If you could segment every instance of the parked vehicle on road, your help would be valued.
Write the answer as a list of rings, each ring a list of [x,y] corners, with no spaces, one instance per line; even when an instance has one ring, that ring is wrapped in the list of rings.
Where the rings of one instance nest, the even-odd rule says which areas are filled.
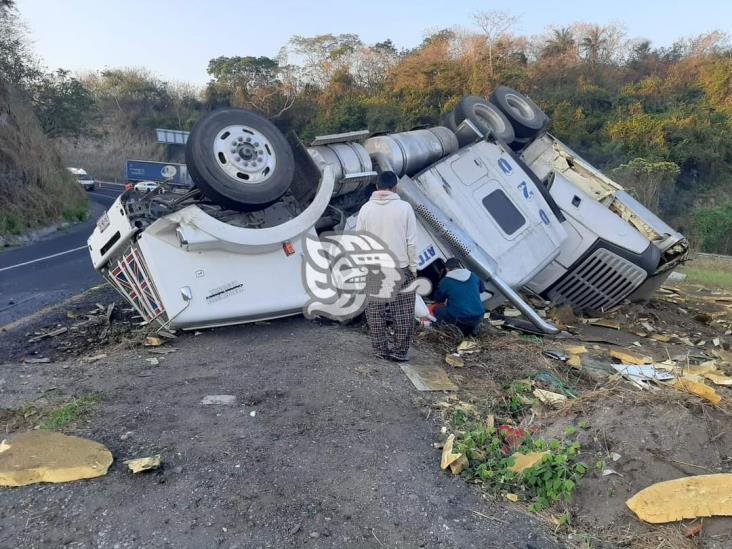
[[[83,169],[79,168],[68,167],[67,170],[72,173],[76,177],[78,182],[84,189],[88,191],[92,191],[97,188],[97,184],[95,180]]]
[[[359,207],[368,199],[378,171],[393,170],[399,177],[398,193],[415,209],[418,222],[418,267],[422,276],[433,277],[447,257],[457,257],[483,279],[492,296],[485,303],[489,311],[510,302],[542,333],[554,333],[558,330],[535,312],[524,295],[529,294],[599,316],[626,299],[646,299],[686,256],[688,241],[546,130],[550,120],[528,97],[502,85],[488,98],[466,96],[446,118],[444,126],[371,137],[367,130],[318,137],[307,148],[295,137],[286,138],[270,121],[254,113],[231,108],[214,111],[199,121],[190,134],[186,152],[187,167],[197,189],[182,195],[124,193],[100,221],[88,242],[93,264],[147,320],[185,329],[255,321],[301,313],[310,296],[302,275],[308,239],[326,231],[341,231],[354,227]]]

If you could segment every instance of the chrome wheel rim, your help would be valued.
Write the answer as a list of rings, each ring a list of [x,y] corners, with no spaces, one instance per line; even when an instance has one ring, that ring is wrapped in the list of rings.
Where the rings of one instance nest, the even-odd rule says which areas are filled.
[[[239,183],[250,184],[257,184],[267,180],[275,170],[276,164],[276,157],[271,143],[262,133],[251,127],[243,125],[232,125],[224,128],[218,132],[214,141],[213,150],[214,157],[222,171],[233,180]]]

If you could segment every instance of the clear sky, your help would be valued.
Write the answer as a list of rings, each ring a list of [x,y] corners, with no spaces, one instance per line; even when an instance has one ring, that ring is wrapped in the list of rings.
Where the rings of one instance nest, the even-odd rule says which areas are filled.
[[[207,81],[206,67],[209,59],[222,55],[275,55],[294,33],[308,36],[327,33],[357,33],[368,44],[391,38],[397,47],[413,47],[420,42],[426,29],[471,25],[470,14],[477,10],[503,9],[522,17],[515,31],[527,35],[540,34],[548,25],[564,25],[579,21],[598,23],[620,22],[625,25],[630,37],[648,38],[657,46],[668,46],[677,38],[717,29],[732,34],[732,0],[360,0],[16,0],[21,15],[30,30],[35,49],[50,69],[61,67],[77,71],[99,70],[108,67],[146,67],[164,79],[202,84]]]

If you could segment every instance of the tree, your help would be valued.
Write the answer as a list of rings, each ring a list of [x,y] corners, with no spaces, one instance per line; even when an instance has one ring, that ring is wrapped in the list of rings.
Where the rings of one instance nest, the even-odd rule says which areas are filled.
[[[55,73],[44,76],[40,83],[35,87],[33,98],[34,109],[44,130],[48,137],[60,137],[65,136],[76,137],[89,132],[94,102],[92,95],[82,84],[78,79],[70,77],[69,72],[61,69]]]
[[[608,44],[604,29],[596,25],[592,25],[580,42],[580,49],[585,54],[585,58],[592,64],[596,64],[600,60],[601,56],[606,49]]]
[[[556,57],[565,55],[576,52],[577,44],[573,33],[571,27],[564,27],[557,29],[553,29],[551,35],[546,41],[541,52],[541,57]]]
[[[210,60],[207,72],[215,78],[206,93],[218,102],[224,97],[227,103],[260,111],[272,118],[276,118],[292,107],[297,91],[294,79],[291,78],[290,66],[281,67],[277,60],[267,57],[227,57],[223,56]]]
[[[278,65],[277,61],[266,56],[254,57],[250,56],[244,57],[226,57],[222,56],[209,61],[207,72],[216,79],[219,83],[230,86],[240,86],[249,90],[271,86],[277,81]]]
[[[493,56],[494,48],[498,40],[504,37],[513,26],[518,22],[519,18],[505,11],[495,10],[489,11],[480,11],[473,14],[473,20],[483,31],[488,49],[489,65],[489,72],[492,78],[494,74],[494,67]]]
[[[303,58],[303,76],[305,81],[314,84],[320,88],[324,88],[331,79],[334,74],[345,69],[349,69],[352,55],[357,49],[363,45],[358,35],[354,34],[324,34],[311,37],[305,37],[297,34],[290,39],[289,46],[295,54]]]
[[[647,207],[658,214],[661,196],[668,193],[668,187],[673,184],[680,173],[680,169],[678,165],[672,162],[653,162],[640,157],[634,159],[613,169],[613,173],[636,194],[637,198]]]
[[[29,45],[26,31],[13,8],[13,1],[5,1],[0,7],[0,78],[23,90],[27,90],[42,74],[39,65]]]

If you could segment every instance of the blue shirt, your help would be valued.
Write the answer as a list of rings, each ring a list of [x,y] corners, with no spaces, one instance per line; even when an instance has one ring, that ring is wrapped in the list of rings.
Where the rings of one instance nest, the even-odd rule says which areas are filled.
[[[439,283],[437,289],[432,296],[437,303],[447,301],[447,311],[457,320],[482,318],[484,314],[484,307],[479,294],[485,291],[484,283],[473,273],[465,269],[457,269],[450,271]]]

